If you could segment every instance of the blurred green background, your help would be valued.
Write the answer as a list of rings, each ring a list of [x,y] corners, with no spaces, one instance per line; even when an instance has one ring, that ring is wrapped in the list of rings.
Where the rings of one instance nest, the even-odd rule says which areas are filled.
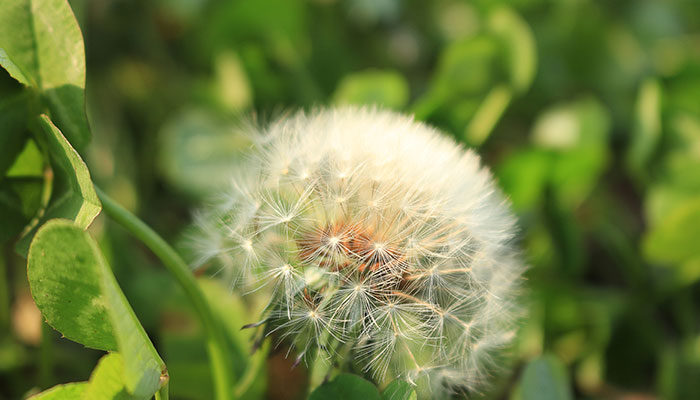
[[[520,219],[523,252],[531,266],[526,282],[529,313],[520,332],[513,375],[497,387],[494,398],[518,398],[525,363],[544,353],[544,365],[576,399],[700,399],[700,4],[696,1],[517,0],[513,1],[285,0],[75,0],[70,2],[82,29],[86,44],[88,113],[93,133],[92,144],[83,152],[94,180],[126,207],[134,211],[170,241],[178,244],[196,206],[224,185],[246,144],[236,132],[251,115],[262,123],[292,109],[335,104],[376,104],[415,115],[478,151],[497,176]],[[180,290],[155,259],[123,231],[100,217],[89,230],[99,240],[131,304],[169,367],[173,399],[209,399],[213,394],[201,331]],[[44,326],[28,292],[25,261],[13,252],[13,238],[0,236],[0,398],[14,399],[58,383],[87,379],[101,352],[85,349]],[[268,385],[258,384],[268,398],[294,398],[302,370],[291,371],[281,351],[268,364]],[[225,283],[211,282],[208,291],[230,323],[232,340],[248,345],[237,328],[252,321]],[[19,85],[0,70],[0,89]],[[41,177],[43,171],[13,171],[16,175]],[[28,145],[21,157],[38,157],[37,150]]]

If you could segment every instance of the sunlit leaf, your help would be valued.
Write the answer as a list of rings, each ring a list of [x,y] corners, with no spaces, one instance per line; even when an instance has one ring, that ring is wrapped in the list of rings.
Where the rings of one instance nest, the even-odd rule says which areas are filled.
[[[101,204],[95,192],[90,176],[89,170],[79,155],[58,129],[46,116],[41,116],[38,120],[45,144],[51,157],[52,166],[56,181],[49,205],[38,224],[18,242],[17,247],[21,254],[26,254],[31,239],[40,224],[52,218],[63,218],[72,219],[78,227],[87,228],[101,210]]]
[[[88,386],[88,382],[78,382],[74,383],[70,383],[57,385],[47,390],[29,398],[32,400],[73,400],[81,398]]]
[[[87,387],[82,395],[82,400],[99,399],[122,400],[135,400],[139,397],[132,396],[127,390],[125,386],[124,379],[125,374],[124,367],[125,365],[123,357],[116,351],[102,357],[92,373]]]
[[[535,40],[528,24],[513,9],[503,6],[494,9],[488,17],[488,24],[489,28],[495,35],[501,39],[508,71],[510,84],[513,90],[517,92],[523,92],[529,88],[534,78],[537,65],[537,56]]]
[[[82,149],[89,141],[90,135],[85,109],[85,58],[83,41],[79,26],[67,1],[63,0],[13,0],[0,2],[0,64],[17,80],[40,91],[48,106],[54,119],[71,143],[78,149]]]
[[[107,350],[119,349],[124,359],[124,381],[128,392],[138,397],[151,397],[167,379],[164,365],[130,307],[95,241],[81,228],[67,220],[52,220],[43,225],[33,240],[28,257],[28,276],[34,300],[49,324],[71,339],[87,346]]]

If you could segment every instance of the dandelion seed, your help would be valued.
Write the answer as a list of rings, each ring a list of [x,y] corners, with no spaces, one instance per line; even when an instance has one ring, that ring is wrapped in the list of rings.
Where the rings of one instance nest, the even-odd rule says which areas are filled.
[[[516,295],[523,267],[512,244],[515,228],[514,219],[488,172],[474,152],[466,150],[432,128],[395,113],[365,108],[344,108],[289,115],[259,132],[254,158],[239,173],[228,195],[196,217],[201,233],[196,240],[200,263],[215,259],[240,285],[269,295],[269,305],[259,320],[268,327],[264,330],[298,349],[298,363],[308,354],[319,352],[327,362],[337,356],[332,350],[342,345],[352,350],[346,355],[379,383],[398,378],[415,384],[421,397],[440,397],[443,393],[482,391],[487,379],[500,366],[502,350],[513,340],[515,319],[520,314]]]

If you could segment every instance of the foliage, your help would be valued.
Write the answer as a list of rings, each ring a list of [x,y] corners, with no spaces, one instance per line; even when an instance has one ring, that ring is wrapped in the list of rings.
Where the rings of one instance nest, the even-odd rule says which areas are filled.
[[[700,246],[696,246],[700,214],[700,61],[697,8],[693,2],[493,1],[239,0],[90,2],[85,0],[7,0],[0,2],[0,266],[0,398],[23,398],[46,390],[35,398],[166,398],[206,399],[228,392],[240,398],[302,398],[307,392],[308,371],[284,358],[286,347],[249,353],[255,338],[240,326],[251,323],[263,306],[254,296],[238,297],[216,278],[177,275],[177,253],[148,251],[130,236],[143,240],[133,226],[126,231],[100,215],[103,205],[93,182],[175,244],[191,225],[190,210],[219,189],[251,144],[241,130],[252,117],[262,122],[289,109],[329,104],[374,103],[411,114],[452,134],[461,144],[478,148],[518,212],[522,249],[531,266],[527,276],[528,314],[519,332],[512,376],[495,381],[486,397],[535,398],[598,398],[645,395],[671,399],[700,398]],[[405,382],[385,382],[377,389],[357,375],[332,375],[313,395],[361,393],[363,398],[415,398]]]

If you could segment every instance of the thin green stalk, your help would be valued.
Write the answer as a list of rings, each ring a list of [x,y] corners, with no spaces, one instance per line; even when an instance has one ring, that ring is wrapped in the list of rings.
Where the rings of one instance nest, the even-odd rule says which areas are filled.
[[[8,273],[5,262],[5,255],[2,248],[0,248],[0,331],[5,332],[9,328],[10,322],[10,293],[8,281]]]
[[[184,291],[199,317],[206,335],[207,345],[215,388],[215,395],[218,400],[229,400],[234,399],[233,386],[232,380],[234,376],[223,328],[216,318],[205,297],[189,268],[179,255],[152,229],[134,215],[119,205],[100,189],[96,187],[96,191],[102,203],[103,208],[107,215],[126,229],[134,236],[143,243],[158,257],[169,272],[173,275]]]
[[[169,400],[169,382],[166,382],[159,390],[155,395],[155,400]]]
[[[42,325],[42,334],[39,355],[40,360],[39,363],[39,386],[43,389],[50,387],[53,380],[53,330],[45,321]]]

